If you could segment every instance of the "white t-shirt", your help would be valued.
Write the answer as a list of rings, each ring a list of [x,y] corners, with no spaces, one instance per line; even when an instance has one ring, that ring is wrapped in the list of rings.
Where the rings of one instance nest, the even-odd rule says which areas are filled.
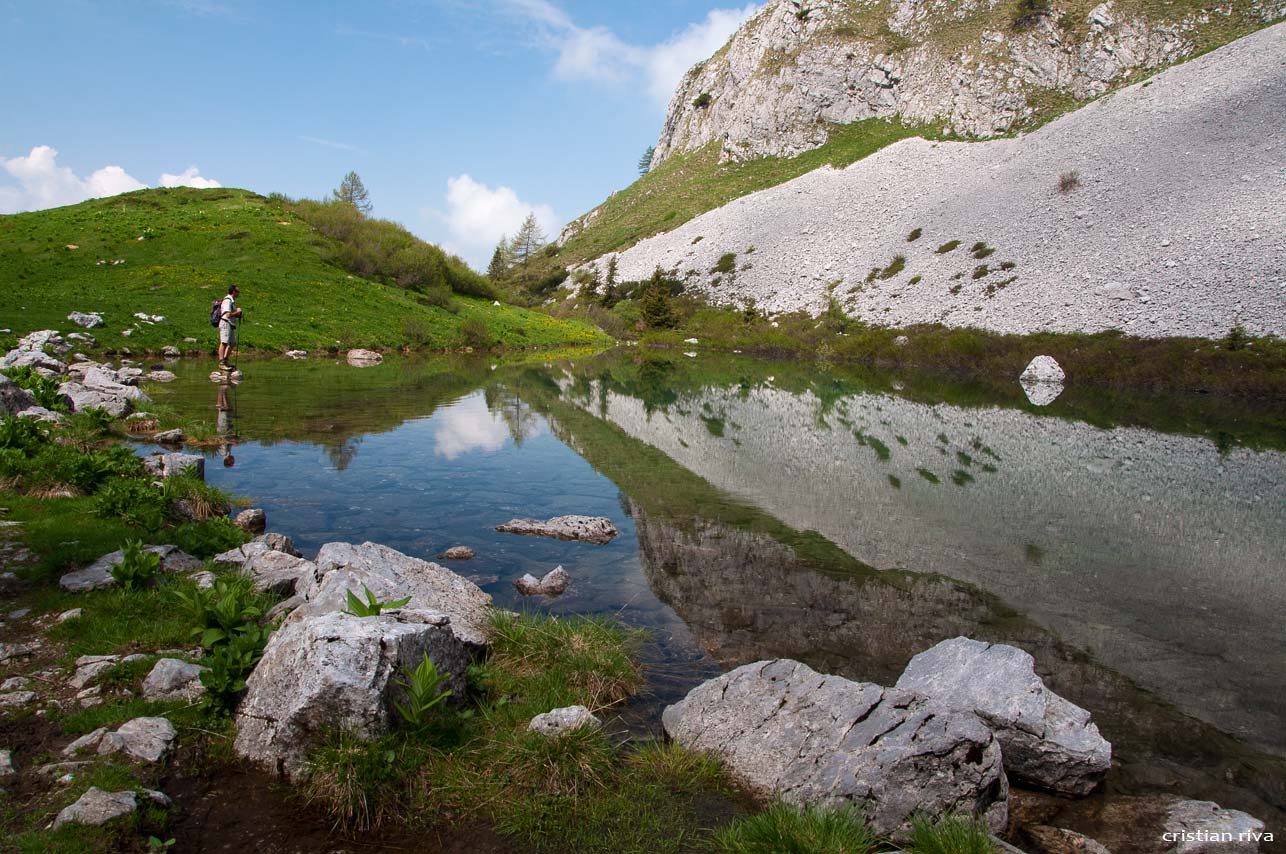
[[[223,299],[221,306],[221,322],[226,323],[235,328],[237,324],[235,317],[228,316],[235,310],[235,298],[230,294]]]

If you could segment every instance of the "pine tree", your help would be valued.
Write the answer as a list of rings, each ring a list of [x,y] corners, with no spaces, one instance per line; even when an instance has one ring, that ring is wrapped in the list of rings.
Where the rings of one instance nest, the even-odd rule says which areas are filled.
[[[651,170],[651,164],[655,151],[655,146],[649,146],[640,158],[637,164],[640,176],[646,175]]]
[[[602,304],[609,309],[619,301],[618,284],[618,258],[614,254],[609,260],[606,272],[606,279],[603,288]]]
[[[502,235],[496,247],[487,270],[487,276],[493,281],[498,281],[506,276],[512,263],[512,257],[510,251],[510,243],[507,236]]]
[[[658,266],[653,274],[640,304],[640,310],[643,321],[649,329],[673,328],[677,322],[670,299],[670,290],[662,269]]]
[[[372,208],[368,192],[356,171],[350,171],[342,180],[339,188],[333,191],[333,197],[337,200],[351,205],[363,213],[369,213]]]
[[[510,259],[510,265],[520,267],[522,282],[526,284],[529,262],[548,241],[536,219],[534,212],[530,212],[526,217],[515,236],[509,245]]]

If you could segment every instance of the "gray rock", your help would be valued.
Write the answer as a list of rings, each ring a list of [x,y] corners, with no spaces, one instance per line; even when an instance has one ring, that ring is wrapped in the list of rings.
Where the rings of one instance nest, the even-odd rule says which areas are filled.
[[[558,566],[540,579],[531,574],[525,574],[520,578],[514,581],[514,585],[523,595],[543,595],[556,596],[562,594],[570,584],[571,578],[562,566]]]
[[[170,371],[161,369],[150,370],[146,375],[147,380],[151,382],[164,383],[174,382],[177,378],[177,375]]]
[[[253,579],[255,590],[270,591],[283,596],[290,596],[294,594],[301,578],[313,575],[317,566],[312,562],[277,550],[265,549],[253,555],[241,565],[241,572]]]
[[[0,751],[0,779],[16,775],[16,769],[12,760],[12,752],[6,748]]]
[[[163,658],[158,660],[142,685],[143,697],[150,700],[191,700],[203,695],[206,690],[200,679],[201,673],[209,668],[172,658]]]
[[[41,778],[50,781],[58,780],[63,777],[73,777],[74,773],[93,764],[91,760],[82,760],[80,761],[68,761],[44,764],[34,769],[35,774]]]
[[[0,694],[0,708],[20,708],[36,702],[39,698],[35,692],[29,691],[17,691]]]
[[[301,350],[290,350],[285,353],[286,358],[293,360],[302,360],[308,357],[307,351]]]
[[[1222,808],[1210,801],[1180,800],[1169,806],[1165,819],[1163,839],[1174,842],[1171,854],[1256,854],[1265,829],[1265,823],[1244,812]]]
[[[132,401],[123,397],[107,394],[89,389],[79,382],[66,382],[59,386],[58,393],[70,400],[73,410],[78,412],[90,409],[100,409],[117,418],[127,415],[131,411]]]
[[[121,563],[124,559],[123,550],[118,550],[102,557],[86,568],[62,575],[60,585],[63,589],[73,592],[81,592],[113,586],[116,582],[111,575],[111,569]],[[145,547],[145,551],[161,556],[160,571],[165,572],[188,572],[198,570],[203,566],[202,561],[181,551],[172,545],[154,545]]]
[[[63,809],[56,818],[53,824],[55,830],[67,824],[77,824],[99,826],[119,817],[132,813],[137,809],[136,794],[132,791],[108,792],[92,786],[74,803]]]
[[[602,722],[584,706],[578,705],[553,710],[534,716],[529,723],[528,729],[549,737],[555,737],[583,727],[600,728]]]
[[[0,642],[0,663],[6,664],[18,659],[31,656],[40,649],[41,644],[37,642],[14,643]]]
[[[181,357],[182,353],[180,349],[172,345],[167,345],[162,348],[162,356],[168,359],[176,359]]]
[[[1002,747],[1005,769],[1012,777],[1066,794],[1085,795],[1094,788],[1111,766],[1111,746],[1099,733],[1088,712],[1051,692],[1035,673],[1033,657],[1019,648],[960,637],[944,641],[912,658],[895,687],[924,696],[949,709],[974,712],[993,730]]]
[[[234,746],[236,753],[269,770],[293,779],[305,771],[307,754],[328,730],[341,727],[369,740],[386,733],[391,725],[392,701],[400,696],[396,681],[428,655],[442,673],[451,674],[446,684],[460,697],[471,654],[451,630],[448,615],[425,610],[400,610],[364,619],[337,611],[289,621],[271,637],[262,660],[249,678],[247,694],[237,713],[237,734]]]
[[[66,415],[38,406],[32,406],[18,413],[18,417],[34,419],[44,422],[61,424],[67,421]]]
[[[51,352],[57,355],[64,355],[73,348],[58,331],[47,329],[33,332],[19,339],[17,349],[46,352]]]
[[[257,535],[265,533],[266,527],[266,513],[263,509],[255,508],[242,511],[235,517],[235,524],[239,527],[249,532]]]
[[[1018,379],[1023,383],[1043,383],[1062,384],[1067,376],[1056,360],[1046,355],[1038,355],[1031,360]]]
[[[114,732],[105,732],[97,743],[97,751],[100,755],[121,752],[140,760],[148,762],[156,762],[167,752],[177,733],[173,725],[168,719],[159,717],[139,717],[127,722]]]
[[[1001,747],[987,726],[972,713],[948,711],[922,698],[901,691],[819,674],[799,662],[780,659],[748,664],[694,688],[682,701],[664,710],[662,719],[666,734],[683,746],[717,755],[733,776],[753,792],[795,804],[854,805],[863,811],[877,834],[896,835],[907,830],[912,813],[940,814],[955,811],[980,817],[995,832],[1003,828],[1007,819],[1008,784],[1001,763]]]
[[[353,349],[347,352],[346,360],[352,366],[365,367],[381,364],[383,360],[383,356],[376,352],[364,349]]]
[[[438,560],[469,560],[476,557],[476,552],[471,548],[467,546],[453,546],[437,556]]]
[[[170,444],[181,445],[185,440],[185,434],[183,430],[179,428],[158,432],[152,436],[154,442],[161,444]]]
[[[15,676],[6,679],[0,685],[0,691],[6,692],[26,689],[31,681],[25,677],[19,676]]]
[[[96,751],[108,733],[108,728],[100,727],[91,732],[77,738],[63,749],[62,753],[64,757],[73,757],[82,752],[91,751]]]
[[[35,406],[34,396],[28,391],[20,387],[7,376],[0,374],[0,416],[11,416],[29,409]]]
[[[114,655],[87,655],[76,658],[76,669],[68,684],[73,688],[79,690],[83,689],[99,676],[120,662],[120,656]]]
[[[1023,828],[1024,832],[1034,841],[1040,854],[1113,854],[1104,845],[1089,837],[1071,830],[1043,825],[1031,825]]]
[[[105,322],[101,314],[95,312],[87,313],[73,311],[67,317],[68,320],[83,328],[89,329],[104,325]]]
[[[528,535],[549,537],[562,540],[581,541],[597,544],[604,544],[611,541],[619,533],[610,520],[602,517],[590,517],[575,515],[567,515],[543,521],[527,519],[514,519],[496,527],[497,531]]]
[[[214,585],[217,579],[214,573],[206,570],[202,570],[189,576],[193,583],[201,590],[211,589]]]
[[[270,548],[274,550],[283,552],[298,557],[302,556],[300,552],[295,549],[293,541],[291,537],[278,533],[268,532],[255,537],[252,542],[265,544]]]
[[[94,366],[84,372],[81,383],[91,391],[136,402],[152,402],[149,397],[135,385],[126,383],[125,380],[135,380],[137,375],[131,370],[123,368],[119,371],[114,371],[106,366]]]
[[[409,596],[408,608],[429,610],[447,614],[451,619],[451,630],[472,649],[480,650],[486,646],[491,597],[462,577],[439,565],[408,556],[386,546],[368,542],[359,545],[330,543],[323,546],[317,555],[315,571],[300,578],[297,591],[306,601],[290,616],[289,620],[346,609],[349,590],[362,597],[365,586],[381,601],[394,601]]]
[[[80,618],[83,614],[83,608],[74,608],[63,612],[56,617],[55,623],[62,623],[72,619]]]
[[[0,361],[0,369],[7,369],[27,367],[39,374],[48,378],[56,377],[65,373],[66,369],[65,365],[56,358],[38,350],[17,349],[8,352]]]

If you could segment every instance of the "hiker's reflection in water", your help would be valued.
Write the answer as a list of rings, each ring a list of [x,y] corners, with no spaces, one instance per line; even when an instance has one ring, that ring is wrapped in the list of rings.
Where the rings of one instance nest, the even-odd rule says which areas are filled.
[[[219,383],[216,404],[217,413],[216,424],[216,430],[222,441],[217,452],[222,459],[224,467],[231,467],[235,465],[235,457],[233,453],[236,436],[233,424],[233,420],[235,416],[235,395],[231,393],[234,389],[232,383]]]

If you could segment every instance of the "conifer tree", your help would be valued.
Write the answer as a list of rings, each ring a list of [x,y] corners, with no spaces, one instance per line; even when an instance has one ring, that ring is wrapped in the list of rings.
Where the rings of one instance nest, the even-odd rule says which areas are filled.
[[[516,266],[521,269],[521,278],[526,284],[529,263],[539,250],[547,243],[547,239],[536,219],[534,212],[530,212],[527,216],[509,245],[510,258],[510,267]]]
[[[363,213],[369,213],[372,208],[368,192],[356,171],[350,171],[343,179],[339,187],[332,192],[335,199],[351,205]]]
[[[640,158],[637,164],[640,176],[646,175],[651,170],[651,164],[655,151],[655,146],[649,146]]]
[[[507,236],[502,235],[495,249],[487,270],[487,277],[494,281],[504,278],[507,274],[512,263],[509,240]]]
[[[670,299],[670,290],[662,269],[658,266],[653,274],[640,304],[640,313],[648,329],[661,329],[674,327],[677,322]]]

